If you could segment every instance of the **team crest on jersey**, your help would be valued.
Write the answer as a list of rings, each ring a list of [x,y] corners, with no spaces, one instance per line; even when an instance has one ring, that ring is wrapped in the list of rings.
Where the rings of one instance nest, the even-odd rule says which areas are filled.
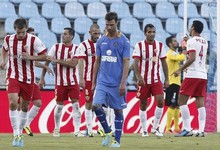
[[[117,45],[118,47],[118,42],[115,42],[113,45],[116,47]]]
[[[112,51],[111,50],[107,50],[106,53],[107,55],[111,55],[112,53]]]

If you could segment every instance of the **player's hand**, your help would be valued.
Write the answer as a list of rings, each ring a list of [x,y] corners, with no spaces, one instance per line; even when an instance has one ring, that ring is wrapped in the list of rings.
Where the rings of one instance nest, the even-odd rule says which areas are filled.
[[[141,86],[144,86],[145,84],[145,82],[142,76],[138,77],[137,78],[137,84]]]
[[[181,73],[181,71],[179,70],[176,71],[171,74],[171,76],[174,75],[176,77],[180,75]]]
[[[79,82],[79,84],[81,88],[85,88],[85,80],[84,79],[80,79]]]
[[[47,67],[47,73],[50,75],[54,76],[54,74],[51,68],[49,67]]]
[[[45,85],[45,81],[44,80],[40,80],[38,84],[40,88],[43,88]]]
[[[6,62],[1,62],[0,65],[0,69],[4,69],[6,65]]]
[[[52,62],[57,63],[57,61],[54,57],[48,56],[47,59],[48,60]]]
[[[92,82],[92,86],[91,89],[94,94],[94,92],[96,86],[96,82]]]
[[[168,88],[169,86],[169,81],[167,80],[165,80],[164,84],[164,88]]]
[[[31,60],[31,57],[28,52],[22,52],[22,59],[27,60]]]
[[[121,83],[119,87],[119,92],[120,96],[124,96],[126,91],[126,87],[124,83]]]

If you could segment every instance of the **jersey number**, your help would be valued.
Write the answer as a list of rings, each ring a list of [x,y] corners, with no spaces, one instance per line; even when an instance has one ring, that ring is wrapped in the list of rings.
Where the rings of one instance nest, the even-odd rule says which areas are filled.
[[[203,46],[201,46],[201,49],[199,53],[200,60],[202,60],[203,54]]]

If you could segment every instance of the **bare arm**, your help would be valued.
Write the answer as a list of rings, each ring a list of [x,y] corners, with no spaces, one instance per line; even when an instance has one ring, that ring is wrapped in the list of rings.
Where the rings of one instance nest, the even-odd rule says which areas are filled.
[[[1,53],[2,57],[2,61],[0,65],[0,68],[3,69],[4,69],[4,68],[7,63],[8,58],[8,54],[2,47],[2,55]]]
[[[78,64],[79,76],[79,84],[83,89],[85,86],[85,82],[83,74],[84,72],[84,58],[83,60],[82,58],[78,60]]]
[[[43,64],[37,61],[35,61],[35,65],[36,67],[46,69],[48,74],[54,75],[52,69],[49,68],[51,67],[44,65],[46,64]]]
[[[165,78],[164,85],[165,88],[169,87],[169,83],[168,72],[168,66],[166,60],[167,59],[161,59],[161,62],[164,74]]]
[[[140,67],[139,69],[140,59],[136,58],[134,58],[134,71],[137,79],[137,83],[142,86],[145,85],[145,82],[142,76],[141,77]]]
[[[41,54],[37,56],[33,55],[35,56],[31,56],[28,52],[23,52],[22,55],[22,59],[26,60],[39,61],[46,61],[47,55],[45,54]]]
[[[42,71],[39,83],[40,88],[41,87],[45,86],[45,82],[44,78],[47,70],[46,68],[43,68]],[[45,67],[46,65],[48,68],[50,61],[46,61],[45,63]]]
[[[76,58],[64,60],[56,59],[52,57],[49,56],[47,59],[55,63],[58,63],[64,66],[73,68],[77,66],[76,65],[78,64],[78,59]]]
[[[125,95],[125,90],[126,82],[128,75],[130,60],[130,58],[124,58],[123,61],[123,68],[122,77],[120,85],[119,90],[121,96],[124,95]]]
[[[96,85],[97,76],[100,65],[101,57],[100,56],[96,56],[96,60],[93,67],[93,73],[92,86],[92,90],[94,90]]]

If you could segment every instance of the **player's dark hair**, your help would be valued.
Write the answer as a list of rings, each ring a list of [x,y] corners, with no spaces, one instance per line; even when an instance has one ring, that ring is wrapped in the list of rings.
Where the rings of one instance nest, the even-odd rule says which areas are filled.
[[[105,20],[110,21],[114,19],[116,23],[118,20],[118,16],[116,12],[108,12],[105,16]]]
[[[26,32],[28,33],[33,32],[35,31],[34,28],[30,27],[29,26]]]
[[[73,36],[74,37],[75,32],[72,28],[68,27],[64,28],[64,30],[68,30],[69,34]]]
[[[169,44],[172,43],[172,39],[176,37],[172,35],[166,38],[166,44],[169,48]]]
[[[145,25],[144,29],[144,33],[146,33],[148,27],[149,28],[154,28],[156,27],[152,24],[149,24]]]
[[[203,23],[202,22],[198,20],[194,20],[192,25],[194,28],[195,32],[199,33],[200,34],[203,30]]]
[[[24,27],[27,28],[28,24],[27,26],[27,22],[26,19],[22,18],[19,18],[15,20],[14,23],[14,29],[18,28],[19,29],[23,29]]]

